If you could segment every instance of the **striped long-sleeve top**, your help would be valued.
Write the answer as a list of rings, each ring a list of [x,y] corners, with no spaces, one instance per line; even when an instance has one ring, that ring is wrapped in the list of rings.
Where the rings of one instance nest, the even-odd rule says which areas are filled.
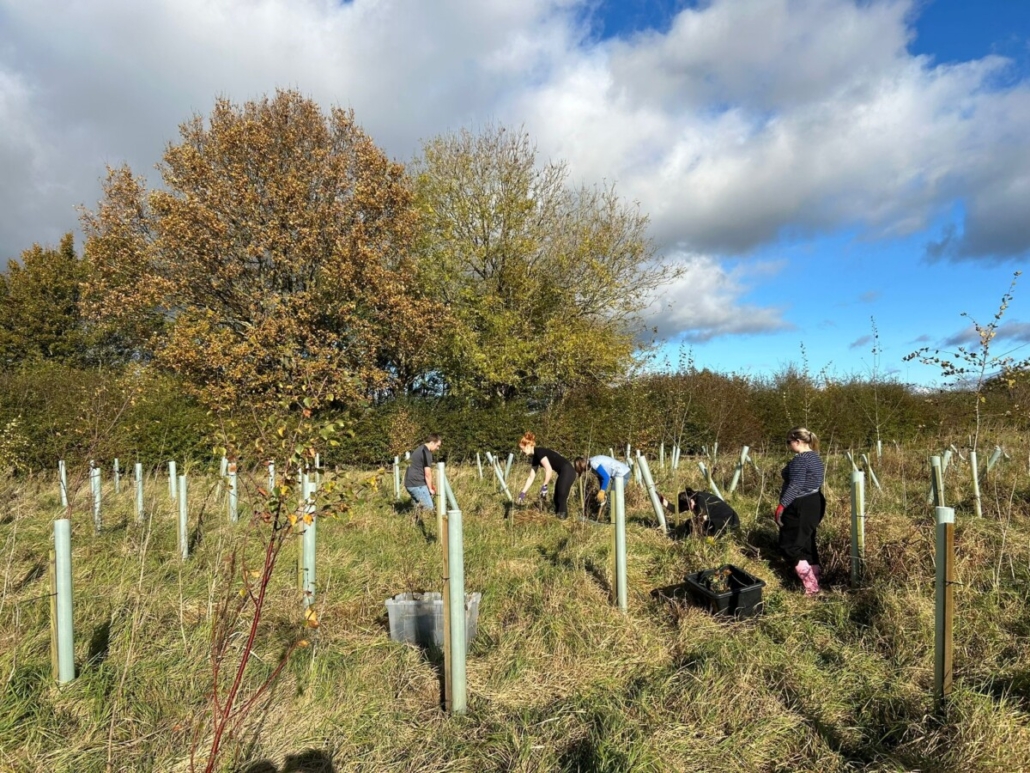
[[[824,466],[818,453],[814,451],[806,451],[795,455],[781,473],[783,480],[779,502],[785,509],[797,498],[819,490],[823,483],[824,477]]]

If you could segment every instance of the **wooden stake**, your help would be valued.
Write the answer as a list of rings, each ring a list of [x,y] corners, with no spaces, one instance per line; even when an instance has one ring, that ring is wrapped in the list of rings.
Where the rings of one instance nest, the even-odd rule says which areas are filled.
[[[446,488],[445,465],[442,461],[437,466],[437,510],[438,532],[442,553],[442,586],[443,640],[444,668],[443,691],[444,710],[449,714],[452,708],[449,684],[452,672],[451,667],[452,654],[450,636],[450,577],[449,554],[449,524],[446,508],[445,486]]]

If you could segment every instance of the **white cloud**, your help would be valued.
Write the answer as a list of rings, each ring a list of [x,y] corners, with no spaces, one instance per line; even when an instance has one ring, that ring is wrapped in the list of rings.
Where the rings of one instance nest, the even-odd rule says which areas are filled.
[[[1021,202],[1030,183],[1030,90],[1025,82],[1004,90],[991,87],[1008,62],[998,57],[944,67],[907,53],[909,2],[722,0],[700,9],[682,11],[667,36],[651,33],[613,44],[582,58],[544,89],[525,94],[522,106],[536,132],[583,176],[617,178],[623,191],[651,213],[658,242],[706,252],[745,252],[787,233],[818,233],[855,226],[874,236],[907,235],[924,229],[958,199],[967,201],[966,237],[949,251],[954,257],[1011,256],[1030,250],[1030,232]]]
[[[756,334],[791,329],[790,325],[781,319],[783,308],[765,308],[740,302],[750,289],[744,275],[754,279],[777,272],[782,267],[773,263],[748,263],[746,270],[740,267],[728,271],[710,256],[675,254],[668,257],[670,264],[679,271],[678,277],[664,284],[656,293],[645,315],[658,337],[664,339],[678,338],[691,342],[703,342],[717,337],[738,334]]]
[[[583,16],[593,0],[442,0],[432,3],[385,0],[152,0],[143,4],[126,0],[0,0],[0,164],[0,257],[11,257],[34,241],[52,242],[77,225],[73,205],[95,203],[105,165],[128,161],[135,171],[154,178],[153,167],[180,122],[196,112],[206,114],[218,95],[240,102],[293,86],[324,104],[354,107],[358,120],[390,154],[406,160],[423,140],[446,130],[498,121],[527,127],[545,159],[566,159],[577,182],[617,182],[619,193],[650,214],[659,249],[712,256],[740,255],[788,234],[818,234],[846,227],[874,236],[918,233],[961,200],[966,216],[956,230],[927,236],[929,255],[945,259],[1008,258],[1030,251],[1030,227],[1024,204],[1030,188],[1030,83],[994,87],[1007,62],[995,57],[945,67],[907,53],[917,0],[716,0],[679,11],[666,33],[650,32],[622,40],[597,41]],[[671,335],[708,336],[782,327],[778,311],[737,307],[739,277],[711,257],[690,262],[692,277],[719,294],[723,306],[699,303],[689,313],[661,314],[656,320]]]
[[[686,8],[677,16],[668,34],[648,33],[612,47],[612,67],[618,87],[633,101],[642,104],[663,104],[668,112],[710,111],[715,104],[745,104],[760,110],[774,111],[821,102],[856,84],[890,75],[899,57],[903,57],[910,34],[904,20],[911,3],[896,0],[862,5],[836,0],[811,0],[801,3],[790,0],[721,0],[697,9]]]
[[[325,105],[353,107],[361,124],[394,156],[407,160],[424,140],[450,128],[500,117],[511,94],[549,79],[552,63],[564,61],[580,36],[564,0],[412,3],[395,0],[356,0],[347,4],[322,0],[157,0],[153,2],[45,0],[33,3],[0,0],[0,101],[18,95],[22,111],[21,122],[35,146],[29,155],[5,115],[0,157],[34,158],[35,168],[4,166],[5,189],[49,186],[47,196],[36,191],[25,205],[33,214],[26,219],[7,210],[0,212],[0,251],[12,255],[35,240],[54,239],[77,224],[73,205],[95,203],[105,164],[129,163],[137,173],[154,178],[153,168],[166,144],[177,139],[177,125],[195,113],[207,114],[218,96],[241,102],[271,94],[278,88],[296,88]]]

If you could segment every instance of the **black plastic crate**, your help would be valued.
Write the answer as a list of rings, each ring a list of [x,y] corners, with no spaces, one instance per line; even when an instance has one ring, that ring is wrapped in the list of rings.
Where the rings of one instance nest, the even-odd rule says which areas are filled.
[[[728,564],[716,569],[704,570],[687,576],[685,582],[691,596],[700,604],[708,608],[713,614],[733,616],[737,618],[746,618],[758,614],[762,608],[762,590],[766,582],[733,565]],[[725,589],[721,589],[718,575],[724,575]],[[716,580],[716,590],[712,589],[713,579]]]

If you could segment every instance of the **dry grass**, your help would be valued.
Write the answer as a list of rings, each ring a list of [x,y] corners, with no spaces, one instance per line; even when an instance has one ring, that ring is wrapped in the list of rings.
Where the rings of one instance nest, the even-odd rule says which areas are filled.
[[[820,536],[830,588],[820,600],[805,599],[779,563],[769,511],[782,459],[759,459],[765,484],[749,469],[734,501],[744,526],[730,538],[668,540],[653,528],[647,498],[631,486],[629,505],[629,613],[623,616],[612,604],[612,533],[610,527],[564,521],[525,509],[507,519],[494,483],[477,479],[475,465],[451,471],[452,484],[465,513],[466,587],[483,593],[479,632],[468,658],[469,712],[463,719],[441,714],[438,664],[420,651],[389,641],[383,601],[397,592],[440,589],[440,549],[432,516],[422,530],[382,492],[356,504],[347,519],[320,522],[317,609],[322,624],[247,722],[225,771],[715,771],[1010,771],[1030,768],[1030,616],[1026,597],[1030,572],[1030,483],[1017,451],[983,484],[985,519],[973,519],[966,466],[959,462],[948,472],[948,497],[957,509],[958,578],[954,692],[943,714],[933,712],[934,536],[924,449],[900,456],[892,449],[874,464],[885,491],[868,490],[867,579],[860,589],[848,589],[850,528],[847,462],[832,459],[827,487],[830,509]],[[73,525],[77,680],[58,688],[50,671],[47,555],[59,498],[53,479],[2,483],[0,635],[0,771],[183,771],[208,691],[211,600],[226,589],[213,584],[214,568],[247,533],[246,523],[228,524],[214,485],[192,484],[191,525],[199,525],[194,553],[185,565],[176,557],[175,509],[162,479],[147,481],[148,522],[136,524],[130,490],[116,497],[106,485],[105,530],[95,537],[84,491],[75,498]],[[764,616],[728,623],[693,605],[653,600],[650,590],[682,581],[684,574],[730,562],[766,580]],[[257,649],[253,687],[302,628],[294,548],[284,552]],[[701,482],[686,458],[676,478],[661,472],[660,489]],[[511,475],[519,482],[527,470],[517,464]]]

